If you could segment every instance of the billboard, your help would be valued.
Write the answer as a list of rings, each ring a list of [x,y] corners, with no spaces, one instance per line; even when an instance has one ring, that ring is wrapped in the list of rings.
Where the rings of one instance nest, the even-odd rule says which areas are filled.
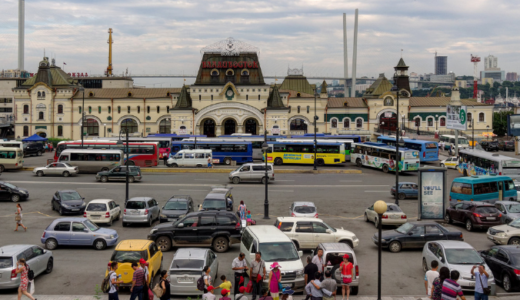
[[[520,136],[520,115],[518,114],[514,115],[508,115],[507,118],[507,134],[510,136]]]
[[[465,106],[455,106],[447,105],[447,110],[446,114],[447,118],[446,123],[446,128],[448,129],[461,130],[466,130],[467,128],[467,107]]]
[[[445,182],[446,168],[441,168],[432,167],[428,168],[419,168],[419,219],[423,220],[426,219],[443,219],[445,210]]]

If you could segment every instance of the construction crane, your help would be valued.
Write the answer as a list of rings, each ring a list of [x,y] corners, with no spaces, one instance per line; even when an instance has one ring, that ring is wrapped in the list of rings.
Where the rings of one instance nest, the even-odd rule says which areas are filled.
[[[474,83],[473,98],[476,99],[477,97],[478,86],[477,85],[478,68],[478,64],[481,60],[481,58],[477,56],[475,56],[471,54],[471,61],[474,65]]]
[[[112,66],[112,43],[113,45],[112,32],[113,34],[112,28],[109,28],[108,34],[109,32],[109,38],[107,42],[109,45],[109,46],[108,65],[106,73],[107,76],[112,76],[113,67]]]

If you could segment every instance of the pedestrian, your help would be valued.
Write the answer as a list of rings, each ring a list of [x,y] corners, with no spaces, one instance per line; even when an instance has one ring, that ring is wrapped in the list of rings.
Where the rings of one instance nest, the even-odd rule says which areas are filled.
[[[431,267],[432,269],[427,271],[425,274],[424,283],[426,290],[426,295],[431,296],[432,285],[435,278],[439,277],[439,272],[437,271],[438,267],[438,262],[434,259],[431,263]]]
[[[160,274],[160,285],[163,291],[163,293],[161,297],[160,296],[160,300],[170,300],[171,294],[170,288],[170,284],[169,275],[167,270],[162,270]]]
[[[204,293],[206,293],[209,286],[212,286],[212,278],[210,274],[211,269],[210,268],[209,266],[205,266],[203,269],[204,275],[203,277],[205,286],[204,289]]]
[[[292,295],[294,294],[294,290],[291,289],[289,285],[282,290],[282,300],[293,300]]]
[[[323,255],[323,249],[319,248],[321,249],[318,249],[317,255],[314,256],[312,260],[312,261],[317,267],[320,274],[320,276],[316,279],[321,279],[323,272],[323,263],[322,259]]]
[[[244,285],[244,276],[247,276],[247,269],[248,271],[247,263],[245,259],[245,254],[241,252],[238,257],[233,260],[232,265],[232,270],[234,270],[234,290],[235,298],[238,293],[241,287],[245,286]]]
[[[149,300],[150,296],[150,287],[149,289],[151,279],[149,275],[148,264],[142,257],[139,261],[140,267],[144,272],[144,275],[145,283],[143,286],[143,299],[145,300]]]
[[[29,267],[26,263],[26,261],[24,258],[20,258],[18,261],[17,265],[16,274],[20,274],[21,273],[20,285],[18,289],[18,300],[20,300],[22,296],[22,294],[29,298],[30,299],[35,300],[35,298],[27,291],[28,287],[29,280],[28,277]]]
[[[245,295],[246,291],[246,287],[245,286],[241,286],[239,289],[239,293],[235,293],[235,299],[233,300],[248,300],[247,296]]]
[[[216,296],[215,297],[214,292],[215,288],[212,286],[206,286],[205,289],[204,293],[202,297],[202,300],[215,300]]]
[[[143,289],[145,282],[145,274],[144,270],[140,268],[137,262],[132,262],[131,266],[134,271],[132,281],[132,285],[130,289],[131,294],[130,299],[131,300],[135,300],[137,297],[139,300],[143,300]]]
[[[335,299],[337,288],[337,281],[331,278],[332,274],[330,270],[328,270],[324,272],[325,278],[321,283],[322,288],[332,292],[333,293],[329,296],[324,294],[323,296],[323,300],[331,300]]]
[[[49,145],[50,144],[46,143],[44,145],[44,152],[49,152]]]
[[[323,293],[321,289],[321,283],[319,279],[320,275],[322,274],[318,272],[314,275],[316,279],[312,280],[305,286],[305,290],[306,294],[311,297],[309,298],[312,300],[322,300],[323,296]]]
[[[221,275],[221,278],[222,282],[219,287],[224,290],[226,290],[229,292],[225,295],[228,296],[229,296],[232,287],[232,283],[231,282],[227,280],[225,275]]]
[[[116,272],[118,268],[118,263],[116,262],[112,262],[110,263],[109,282],[110,288],[108,294],[108,299],[111,300],[119,300],[118,293],[118,286],[116,285],[123,283],[123,279],[122,281],[118,276]]]
[[[221,293],[222,297],[218,299],[221,300],[232,300],[227,296],[230,294],[230,290],[226,289],[222,289]]]
[[[246,219],[252,219],[252,216],[250,211],[248,210],[247,212]]]
[[[441,299],[444,300],[456,300],[458,296],[461,300],[466,300],[461,287],[457,282],[459,278],[460,274],[458,271],[454,270],[450,272],[450,279],[446,279],[443,283],[442,288],[442,292]]]
[[[282,277],[280,269],[282,267],[277,263],[279,262],[274,262],[274,263],[270,265],[271,271],[269,275],[269,280],[268,284],[273,300],[279,300],[279,295],[281,283],[281,279]]]
[[[266,269],[265,262],[261,258],[261,252],[259,251],[255,253],[255,260],[251,262],[250,277],[251,282],[252,280],[253,291],[252,296],[252,300],[255,300],[257,296],[261,296],[262,286],[263,281],[266,275]]]
[[[167,153],[163,153],[163,158],[162,156],[164,164],[166,166],[167,165],[168,157]]]
[[[15,214],[16,227],[14,231],[18,231],[18,227],[20,226],[25,229],[23,230],[26,231],[27,231],[27,227],[24,226],[22,222],[22,210],[21,204],[17,203],[16,208],[17,206],[17,210]]]
[[[489,275],[482,264],[477,266],[473,266],[471,270],[471,275],[475,277],[475,289],[474,296],[475,300],[488,300],[488,295],[484,294],[484,289],[488,288],[488,281]]]
[[[267,289],[262,289],[262,292],[261,290],[262,296],[258,299],[261,300],[273,300],[273,298],[272,297],[267,294],[269,294],[269,290]]]
[[[245,205],[243,200],[241,200],[237,211],[238,215],[241,220],[246,220],[246,205]]]
[[[345,299],[345,292],[347,295],[347,300],[349,299],[350,292],[350,288],[349,286],[352,281],[352,275],[353,265],[349,260],[350,256],[346,253],[343,257],[343,261],[340,265],[341,274],[342,282],[342,299]]]
[[[439,277],[435,278],[432,284],[431,295],[431,299],[434,300],[441,300],[442,292],[442,288],[444,281],[450,277],[450,272],[448,268],[446,267],[442,267],[439,271]]]
[[[310,281],[315,279],[314,276],[318,271],[318,269],[316,265],[312,262],[312,258],[311,256],[307,256],[307,264],[304,269],[304,277],[305,285],[310,282]]]
[[[207,161],[208,163],[208,168],[213,168],[211,156],[209,156]]]

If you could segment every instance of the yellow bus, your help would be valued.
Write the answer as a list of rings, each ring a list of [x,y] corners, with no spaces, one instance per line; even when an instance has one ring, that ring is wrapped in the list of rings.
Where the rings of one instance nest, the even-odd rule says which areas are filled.
[[[277,165],[286,164],[314,164],[314,141],[303,141],[301,142],[270,142],[268,152],[268,162],[271,162]],[[321,166],[327,164],[339,164],[345,162],[345,147],[344,143],[321,142],[317,144],[316,164]]]

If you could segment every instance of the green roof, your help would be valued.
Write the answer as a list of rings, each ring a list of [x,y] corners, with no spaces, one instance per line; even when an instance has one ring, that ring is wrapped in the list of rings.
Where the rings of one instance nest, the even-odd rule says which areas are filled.
[[[76,86],[76,81],[62,70],[62,69],[56,66],[50,65],[47,56],[40,62],[39,66],[38,71],[35,76],[32,77],[25,81],[19,88],[25,89],[30,88],[36,84],[41,82],[45,84],[50,87],[57,86]]]
[[[386,78],[383,73],[381,73],[378,79],[365,91],[364,96],[377,97],[391,90],[392,86],[392,85]]]
[[[285,107],[281,98],[278,86],[274,84],[273,89],[272,89],[268,98],[267,104],[267,108],[285,108]]]
[[[303,93],[314,95],[314,93],[315,85],[311,85],[307,80],[306,77],[299,75],[288,75],[290,76],[285,77],[283,82],[280,86],[279,88],[283,90],[291,90]]]
[[[401,58],[399,61],[397,66],[395,67],[401,67],[399,68],[403,67],[402,68],[408,67],[405,63],[403,59]]]
[[[172,108],[178,110],[187,109],[191,109],[192,105],[192,100],[190,95],[187,90],[187,88],[184,84],[181,90],[180,95],[176,104],[174,108]]]

